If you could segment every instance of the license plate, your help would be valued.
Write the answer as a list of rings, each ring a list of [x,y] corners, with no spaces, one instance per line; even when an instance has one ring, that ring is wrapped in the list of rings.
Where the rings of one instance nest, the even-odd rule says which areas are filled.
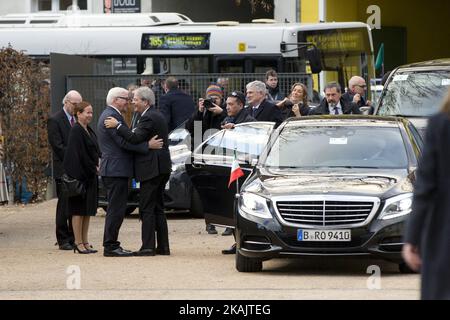
[[[351,242],[351,230],[348,229],[334,230],[302,229],[298,229],[297,234],[297,241],[315,241],[338,242]]]

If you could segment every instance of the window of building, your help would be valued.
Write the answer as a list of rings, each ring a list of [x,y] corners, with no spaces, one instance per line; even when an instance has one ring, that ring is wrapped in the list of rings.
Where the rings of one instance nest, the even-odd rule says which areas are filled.
[[[52,9],[52,0],[39,0],[38,3],[38,11],[51,11]]]
[[[65,10],[72,9],[74,2],[73,0],[59,0],[59,10],[63,11]],[[87,10],[87,0],[78,0],[77,3],[78,8],[81,10]]]

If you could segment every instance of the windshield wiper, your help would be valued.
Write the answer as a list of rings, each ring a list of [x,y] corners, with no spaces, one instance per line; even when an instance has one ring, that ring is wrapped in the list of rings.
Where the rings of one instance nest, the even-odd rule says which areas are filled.
[[[423,115],[424,116],[418,115],[409,115],[399,114],[395,114],[393,115],[388,115],[390,116],[397,117],[401,117],[416,118],[427,118],[427,116]]]

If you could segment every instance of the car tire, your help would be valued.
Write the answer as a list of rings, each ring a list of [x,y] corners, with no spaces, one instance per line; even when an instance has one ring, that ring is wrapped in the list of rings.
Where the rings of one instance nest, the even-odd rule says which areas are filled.
[[[193,217],[198,218],[204,218],[203,206],[202,205],[201,199],[196,189],[192,187],[191,202],[190,213]]]
[[[251,258],[246,257],[240,254],[238,250],[237,249],[236,256],[236,267],[237,271],[242,272],[261,272],[263,268],[263,264],[262,260]]]
[[[415,274],[418,272],[416,272],[410,268],[405,262],[399,264],[399,269],[400,273],[405,274]]]

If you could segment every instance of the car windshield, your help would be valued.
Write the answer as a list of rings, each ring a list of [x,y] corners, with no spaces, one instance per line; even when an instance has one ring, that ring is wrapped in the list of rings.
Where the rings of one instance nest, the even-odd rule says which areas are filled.
[[[386,93],[381,102],[378,112],[378,114],[383,116],[390,115],[398,115],[414,117],[427,117],[437,112],[440,108],[445,95],[448,91],[450,84],[450,71],[443,71],[439,72],[436,71],[432,72],[401,73],[394,75],[393,79],[388,85]]]
[[[332,167],[349,168],[407,168],[407,155],[399,127],[329,126],[300,126],[296,125],[284,128],[272,147],[263,166],[280,169],[289,168],[307,169],[314,168],[328,168]]]

